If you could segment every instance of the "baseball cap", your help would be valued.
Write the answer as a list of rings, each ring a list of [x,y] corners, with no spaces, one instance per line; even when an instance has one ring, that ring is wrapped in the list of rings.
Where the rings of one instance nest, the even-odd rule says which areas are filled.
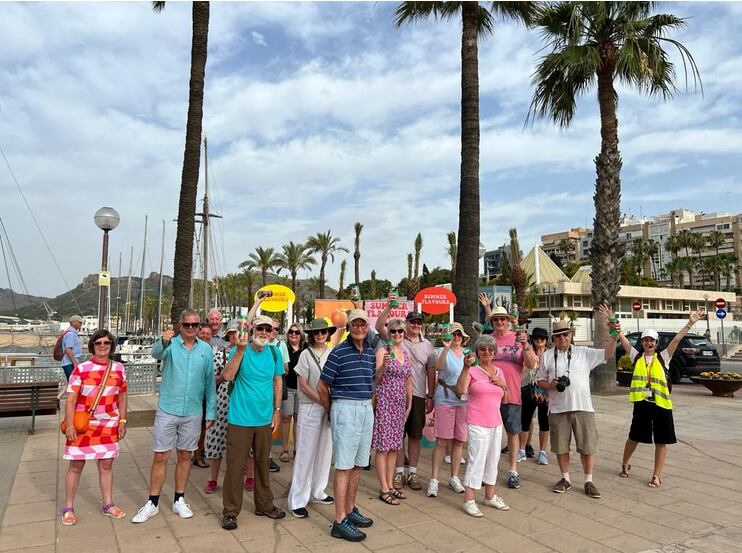
[[[423,318],[422,314],[416,311],[408,312],[405,318],[407,321],[416,320],[422,320]]]
[[[78,322],[82,323],[83,322],[83,318],[81,316],[77,315],[74,315],[70,317],[68,321],[71,323],[74,322]]]
[[[658,341],[659,337],[658,333],[656,330],[652,329],[647,329],[642,332],[641,339],[648,337],[652,338],[656,341]]]
[[[368,323],[368,316],[365,310],[361,309],[354,309],[349,312],[348,318],[348,322],[351,322],[355,320],[360,319]]]

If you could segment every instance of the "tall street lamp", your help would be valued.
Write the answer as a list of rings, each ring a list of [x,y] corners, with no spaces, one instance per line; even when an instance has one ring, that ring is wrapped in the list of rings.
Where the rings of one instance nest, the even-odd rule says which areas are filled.
[[[707,330],[710,334],[710,325],[708,313],[708,301],[709,297],[708,293],[703,295],[704,299],[704,306],[705,316],[707,324]]]
[[[120,221],[119,215],[116,210],[110,207],[103,207],[96,211],[94,218],[95,223],[104,233],[102,251],[102,255],[101,272],[99,276],[98,326],[98,329],[105,329],[106,298],[106,289],[110,284],[110,276],[107,275],[108,267],[108,233],[117,227]]]

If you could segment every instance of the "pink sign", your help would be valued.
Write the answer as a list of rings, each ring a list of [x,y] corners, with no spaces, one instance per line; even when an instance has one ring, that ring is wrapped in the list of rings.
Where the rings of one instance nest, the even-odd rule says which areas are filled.
[[[376,322],[381,313],[385,308],[388,302],[385,298],[384,300],[366,300],[364,303],[364,308],[368,314],[369,318],[369,328],[375,328]],[[398,307],[390,310],[389,319],[396,318],[400,318],[404,319],[408,313],[414,310],[414,305],[412,301],[407,301],[401,300]]]

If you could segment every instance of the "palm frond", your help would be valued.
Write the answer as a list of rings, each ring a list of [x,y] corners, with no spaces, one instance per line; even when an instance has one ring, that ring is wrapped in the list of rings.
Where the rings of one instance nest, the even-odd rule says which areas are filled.
[[[394,20],[394,25],[398,27],[405,23],[413,23],[431,18],[447,20],[457,16],[460,10],[461,2],[445,2],[423,1],[406,1],[399,4],[395,11]]]
[[[153,12],[157,13],[161,13],[164,10],[166,2],[164,1],[153,1],[152,4],[152,8]]]

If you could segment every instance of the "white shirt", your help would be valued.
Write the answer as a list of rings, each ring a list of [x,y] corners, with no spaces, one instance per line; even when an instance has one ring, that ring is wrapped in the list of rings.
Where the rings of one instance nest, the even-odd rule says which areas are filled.
[[[669,365],[671,357],[667,349],[666,349],[659,353],[659,354],[664,362],[664,366],[669,369]],[[629,353],[632,364],[639,354],[639,351],[632,346],[630,353]],[[648,366],[651,361],[652,357],[647,357],[645,354],[645,364]]]
[[[567,352],[562,352],[551,348],[545,351],[541,357],[536,379],[550,382],[554,379],[569,374],[571,383],[562,393],[555,389],[549,389],[549,414],[577,411],[594,412],[590,390],[590,372],[595,368],[605,362],[605,350],[578,346],[571,345],[571,358],[568,362]],[[555,368],[555,351],[557,352]]]
[[[294,369],[298,377],[303,377],[307,378],[309,386],[316,390],[320,378],[321,370],[325,363],[330,352],[330,348],[326,348],[321,352],[310,350],[308,346],[300,355],[297,364]],[[297,383],[297,391],[300,404],[310,404],[314,403]],[[319,366],[312,355],[313,352],[319,362]]]

